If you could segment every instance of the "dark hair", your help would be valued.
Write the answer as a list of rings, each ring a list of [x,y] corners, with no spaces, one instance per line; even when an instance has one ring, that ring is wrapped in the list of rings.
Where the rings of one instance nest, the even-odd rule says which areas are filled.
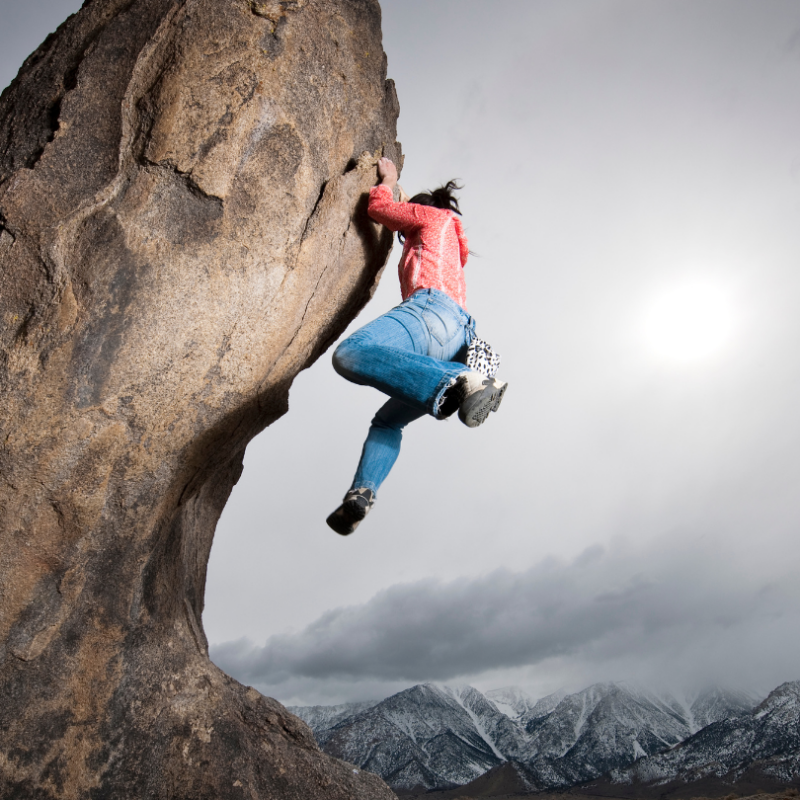
[[[461,190],[464,186],[459,186],[455,180],[450,180],[444,185],[432,191],[420,193],[411,198],[409,202],[429,206],[433,206],[441,209],[453,211],[461,216],[458,200],[453,193],[454,191]]]
[[[444,185],[431,191],[419,193],[412,197],[409,202],[427,206],[431,206],[445,210],[449,210],[461,215],[458,199],[455,197],[454,192],[463,189],[455,180],[450,180]],[[405,236],[402,233],[398,232],[398,239],[402,244],[405,240]]]

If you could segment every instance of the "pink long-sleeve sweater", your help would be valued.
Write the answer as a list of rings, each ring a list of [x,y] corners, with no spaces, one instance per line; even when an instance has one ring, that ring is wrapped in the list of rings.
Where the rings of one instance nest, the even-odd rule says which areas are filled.
[[[399,268],[399,274],[402,298],[406,299],[419,289],[432,288],[446,293],[466,310],[466,286],[463,271],[468,255],[468,245],[460,219],[453,211],[411,203],[394,203],[391,189],[381,183],[371,189],[368,210],[370,217],[393,231],[400,231],[406,236]]]

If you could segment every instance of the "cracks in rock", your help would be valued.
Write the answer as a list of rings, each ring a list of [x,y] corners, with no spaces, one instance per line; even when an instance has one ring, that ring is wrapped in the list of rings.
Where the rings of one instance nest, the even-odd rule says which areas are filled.
[[[160,170],[170,173],[186,188],[188,192],[198,199],[205,202],[210,202],[217,206],[221,213],[224,203],[223,198],[205,191],[194,179],[191,173],[183,172],[175,165],[169,162],[154,162],[143,157],[138,159],[141,166],[146,169],[148,168]]]
[[[56,135],[60,127],[60,117],[62,104],[66,91],[57,97],[55,101],[47,110],[45,116],[45,124],[47,132],[44,141],[29,157],[25,163],[25,167],[32,170],[41,159],[47,146],[54,141]]]
[[[313,291],[310,295],[302,314],[301,319],[291,339],[287,345],[284,352],[290,352],[295,340],[302,330],[310,306],[316,297],[321,281],[330,267],[330,263],[326,263],[319,275],[314,287]],[[342,242],[347,237],[347,232],[351,229],[349,224],[341,238]]]
[[[276,294],[277,298],[281,296],[285,282],[290,274],[294,271],[302,255],[303,245],[309,234],[312,223],[316,216],[326,189],[331,180],[322,183],[319,195],[305,225],[299,241],[298,251],[294,266],[288,270]],[[331,263],[326,263],[319,275],[303,311],[300,321],[285,348],[284,353],[289,352],[302,329],[310,306],[317,295],[318,290],[323,278],[331,265]],[[353,220],[351,216],[347,226],[340,236],[340,254],[345,245],[347,237],[353,226]],[[359,162],[350,159],[341,175],[347,175],[359,166]],[[265,378],[265,382],[277,362],[276,360],[270,367]],[[330,345],[331,341],[326,341],[324,348]]]
[[[296,332],[286,350],[290,349],[292,344],[302,328],[310,305],[316,297],[319,286],[330,265],[331,264],[326,264],[319,276],[315,285],[314,290],[305,306],[301,320]]]
[[[0,210],[0,238],[3,233],[7,233],[12,239],[12,241],[16,241],[17,236],[13,230],[9,226],[7,219]]]
[[[61,80],[59,91],[45,112],[45,138],[38,148],[32,152],[24,162],[24,167],[32,170],[41,159],[48,145],[53,142],[60,128],[60,120],[63,102],[68,94],[78,87],[78,74],[83,63],[98,40],[106,29],[108,22],[124,14],[134,6],[137,0],[128,0],[121,8],[115,11],[113,17],[105,20],[89,33],[83,44],[80,51],[69,64]],[[52,34],[45,41],[43,46],[48,44],[57,34]]]
[[[59,527],[62,531],[66,531],[66,519],[62,506],[56,501],[51,499],[48,501],[56,514]],[[60,583],[57,588],[59,594],[63,594]]]
[[[297,11],[303,7],[305,0],[249,0],[249,7],[253,15],[265,19],[271,26],[265,32],[260,44],[263,55],[273,58],[279,55],[283,48],[281,32],[288,22],[287,15],[288,11]]]
[[[27,342],[35,321],[40,315],[39,310],[35,303],[29,302],[27,308],[25,315],[14,336],[14,341],[19,342]]]
[[[184,173],[176,168],[171,169],[177,177],[182,181],[190,193],[199,199],[206,201],[210,201],[219,206],[221,211],[224,202],[220,197],[208,193],[199,186],[189,173]]]
[[[25,168],[32,169],[40,161],[48,145],[53,142],[60,128],[60,119],[63,102],[67,94],[77,87],[79,70],[89,50],[100,35],[104,27],[91,34],[81,51],[67,70],[62,79],[60,91],[45,113],[45,127],[47,132],[43,143],[26,159]]]
[[[257,16],[267,19],[275,25],[285,16],[288,11],[299,11],[305,4],[305,0],[250,0],[249,5],[252,13]]]
[[[193,607],[188,597],[184,596],[184,608],[186,613],[186,617],[189,627],[198,649],[201,655],[208,657],[208,643],[197,620]]]
[[[121,191],[128,179],[131,166],[147,167],[152,163],[144,157],[145,147],[151,132],[154,119],[153,115],[148,113],[146,96],[158,82],[160,76],[170,63],[163,65],[161,70],[155,70],[155,74],[150,74],[150,62],[156,58],[163,46],[165,41],[169,41],[173,23],[180,12],[184,10],[191,0],[176,0],[171,9],[162,19],[155,33],[139,52],[130,73],[130,78],[122,99],[122,132],[119,145],[119,168],[116,180],[112,184],[105,200],[106,202]],[[130,0],[126,10],[137,1]]]
[[[308,217],[299,240],[300,246],[301,247],[307,236],[311,223],[315,216],[322,200],[326,188],[328,184],[328,181],[323,181],[319,193],[318,197]],[[298,260],[300,251],[298,249]]]
[[[0,480],[13,491],[19,491],[18,486],[11,481],[8,476],[0,472]],[[11,435],[9,432],[5,437],[3,444],[3,449],[6,449],[6,444]]]

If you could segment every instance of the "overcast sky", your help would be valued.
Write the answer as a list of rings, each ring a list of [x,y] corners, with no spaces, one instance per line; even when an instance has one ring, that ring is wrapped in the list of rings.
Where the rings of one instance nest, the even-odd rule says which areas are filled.
[[[410,194],[457,176],[464,182],[461,208],[474,257],[467,266],[468,304],[479,330],[504,356],[500,376],[511,384],[501,410],[478,430],[425,418],[407,430],[400,459],[365,524],[344,540],[323,522],[350,484],[370,418],[384,400],[374,390],[349,384],[334,374],[328,354],[295,381],[288,414],[250,444],[243,474],[219,525],[210,563],[204,620],[215,660],[235,676],[290,704],[373,699],[421,681],[468,682],[483,690],[516,683],[536,695],[604,680],[727,682],[764,694],[783,680],[799,679],[800,367],[800,3],[790,0],[384,0],[384,41],[401,106],[399,133],[407,159],[400,181]],[[653,308],[679,287],[702,285],[728,309],[728,336],[714,352],[686,360],[663,355],[644,331]],[[0,83],[10,82],[23,58],[80,3],[63,0],[0,1]],[[399,301],[395,251],[378,292],[352,329],[380,315]]]

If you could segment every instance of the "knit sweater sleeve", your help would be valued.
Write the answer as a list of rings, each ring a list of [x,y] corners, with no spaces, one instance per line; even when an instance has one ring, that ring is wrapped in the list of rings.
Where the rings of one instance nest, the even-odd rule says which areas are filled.
[[[459,244],[461,266],[464,267],[467,263],[469,252],[468,242],[461,221],[458,217],[454,217],[455,226]]]
[[[384,225],[392,231],[400,231],[407,234],[419,229],[425,225],[437,210],[432,208],[412,203],[395,203],[393,199],[392,190],[382,184],[371,187],[368,208],[368,215],[374,220]]]

